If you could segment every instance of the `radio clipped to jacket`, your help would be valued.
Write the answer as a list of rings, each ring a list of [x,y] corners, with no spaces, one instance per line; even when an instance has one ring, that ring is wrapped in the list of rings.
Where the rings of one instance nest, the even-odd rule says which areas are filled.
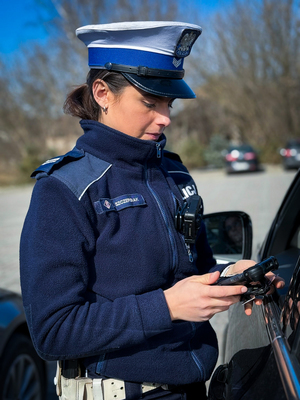
[[[203,211],[203,203],[202,198],[198,195],[191,195],[185,202],[184,200],[183,206],[178,209],[175,216],[175,226],[178,231],[184,235],[185,241],[187,244],[191,244],[195,243],[198,231],[200,227],[202,221]]]

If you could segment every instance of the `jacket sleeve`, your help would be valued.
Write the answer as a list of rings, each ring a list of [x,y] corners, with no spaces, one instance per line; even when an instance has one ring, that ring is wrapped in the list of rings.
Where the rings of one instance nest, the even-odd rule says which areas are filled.
[[[172,323],[162,289],[139,295],[131,295],[113,300],[106,299],[90,290],[90,276],[89,269],[93,262],[97,234],[94,230],[93,215],[87,206],[82,204],[63,183],[50,176],[39,180],[34,188],[30,206],[25,220],[20,243],[20,271],[23,302],[30,333],[36,350],[42,358],[50,360],[78,358],[99,354],[143,343],[150,337],[172,329]]]

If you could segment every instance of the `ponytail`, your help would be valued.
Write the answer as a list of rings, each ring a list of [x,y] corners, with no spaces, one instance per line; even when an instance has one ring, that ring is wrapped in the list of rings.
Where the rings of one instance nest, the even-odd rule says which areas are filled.
[[[91,69],[87,77],[87,83],[79,86],[69,93],[64,104],[63,109],[65,113],[77,117],[81,119],[98,120],[101,113],[101,109],[99,105],[95,100],[92,91],[93,84],[96,79],[100,79],[104,80],[114,95],[120,95],[126,86],[131,84],[124,78],[122,74],[115,72],[109,72],[106,70]]]

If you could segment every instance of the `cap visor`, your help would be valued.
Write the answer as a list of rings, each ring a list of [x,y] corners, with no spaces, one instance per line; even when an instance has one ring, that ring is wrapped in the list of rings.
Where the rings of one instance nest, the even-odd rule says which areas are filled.
[[[122,75],[128,80],[135,86],[144,91],[158,96],[174,98],[194,98],[197,96],[195,94],[183,79],[154,78],[147,77],[143,77],[133,74],[126,73],[122,72]]]

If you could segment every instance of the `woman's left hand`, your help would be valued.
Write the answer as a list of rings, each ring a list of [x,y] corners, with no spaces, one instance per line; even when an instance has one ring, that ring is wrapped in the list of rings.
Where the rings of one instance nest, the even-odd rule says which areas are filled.
[[[227,273],[227,275],[232,275],[240,273],[256,264],[256,262],[252,260],[240,260],[231,266]],[[272,272],[268,272],[265,276],[272,281],[272,284],[268,293],[266,294],[271,294],[274,292],[275,288],[280,289],[284,287],[285,283],[284,279],[278,276]],[[249,316],[252,314],[253,302],[257,305],[261,305],[263,301],[262,299],[255,299],[252,301],[250,301],[245,304],[244,303],[245,314]]]

